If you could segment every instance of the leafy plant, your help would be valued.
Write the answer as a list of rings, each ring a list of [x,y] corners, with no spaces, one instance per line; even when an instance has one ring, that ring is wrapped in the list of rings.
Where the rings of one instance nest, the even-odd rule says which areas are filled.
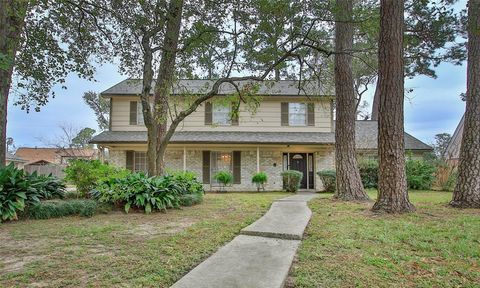
[[[406,170],[407,184],[409,189],[427,190],[431,188],[435,180],[435,173],[437,170],[433,162],[420,159],[415,159],[408,157],[406,164]],[[375,160],[367,160],[359,162],[359,169],[363,184],[365,188],[378,188],[378,162]]]
[[[24,170],[16,169],[12,163],[4,168],[0,169],[0,216],[2,221],[9,220],[18,220],[17,211],[23,211],[25,207],[27,199],[27,193],[28,183],[25,177]]]
[[[299,190],[301,182],[303,177],[303,173],[300,172],[295,170],[286,170],[281,173],[283,180],[283,189],[288,192],[296,192]]]
[[[317,172],[323,184],[325,193],[326,192],[335,192],[336,190],[336,171],[334,170],[324,170]]]
[[[118,206],[123,206],[126,213],[132,208],[142,209],[146,213],[150,213],[155,210],[164,211],[169,208],[178,208],[182,203],[181,199],[186,203],[196,203],[202,200],[203,192],[203,185],[194,177],[190,173],[186,173],[171,175],[166,175],[159,177],[149,177],[143,173],[132,173],[124,177],[107,179],[99,184],[97,188],[91,191],[91,196],[101,202],[114,204]],[[189,195],[197,195],[198,200],[187,199],[182,197]]]
[[[83,197],[90,195],[88,193],[98,185],[98,183],[105,181],[109,179],[120,178],[127,176],[130,172],[126,169],[122,169],[109,165],[101,163],[99,160],[83,160],[79,159],[70,161],[68,166],[65,170],[66,175],[65,179],[76,185],[78,191],[80,196]]]
[[[378,186],[378,162],[375,160],[363,160],[359,162],[359,170],[361,178],[363,185],[364,188],[377,188]]]
[[[65,192],[66,187],[63,181],[57,178],[51,174],[47,175],[38,175],[36,171],[31,174],[27,176],[30,186],[36,189],[40,197],[45,200],[57,198],[64,198],[66,191]]]
[[[233,175],[228,171],[219,171],[214,175],[214,179],[221,184],[224,188],[233,182]]]
[[[268,180],[267,174],[264,172],[258,172],[252,176],[252,183],[256,184],[257,188],[257,191],[261,191],[259,190],[261,189],[265,190],[264,185]]]
[[[65,190],[65,186],[62,181],[51,175],[39,175],[35,172],[31,174],[25,173],[24,170],[15,168],[12,163],[9,165],[0,169],[0,218],[2,221],[9,220],[14,220],[18,219],[17,212],[22,211],[28,206],[34,205],[44,200],[63,197]]]
[[[406,171],[408,187],[412,189],[423,190],[427,190],[431,188],[435,180],[435,173],[437,169],[435,167],[431,162],[421,160],[411,159],[406,160]]]

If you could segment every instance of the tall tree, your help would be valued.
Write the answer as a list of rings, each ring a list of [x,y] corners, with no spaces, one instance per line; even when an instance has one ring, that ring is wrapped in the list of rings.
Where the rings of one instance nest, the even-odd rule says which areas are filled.
[[[93,110],[96,117],[98,125],[101,131],[108,130],[109,126],[110,101],[102,97],[98,94],[92,91],[86,91],[83,96],[84,102]]]
[[[451,140],[451,135],[448,133],[440,133],[435,135],[435,143],[433,144],[434,150],[435,155],[440,159],[445,159],[447,155],[446,156],[446,151],[449,143]]]
[[[88,143],[92,138],[96,131],[91,128],[87,127],[80,130],[75,137],[72,138],[70,145],[70,147],[81,148],[91,148],[92,145]]]
[[[454,207],[465,208],[480,208],[480,0],[470,0],[468,3],[468,42],[467,81],[466,104],[466,109],[464,121],[464,127],[460,151],[460,157],[458,171],[458,179],[450,205]]]
[[[398,213],[414,211],[415,207],[410,202],[408,196],[405,167],[404,130],[404,62],[403,58],[404,16],[404,1],[381,0],[380,11],[379,62],[379,83],[378,87],[380,95],[378,130],[378,146],[379,166],[378,195],[377,200],[372,209],[374,211],[393,213]]]
[[[12,75],[13,72],[15,56],[21,44],[20,36],[24,26],[24,22],[27,11],[29,1],[3,0],[0,3],[0,118],[0,167],[4,166],[7,149],[6,144],[7,116],[8,96],[10,91]]]
[[[337,188],[335,193],[335,197],[343,200],[369,200],[368,196],[364,190],[360,176],[356,155],[355,144],[356,99],[355,98],[353,73],[352,72],[352,54],[354,32],[353,21],[353,0],[337,0],[335,15],[336,15],[335,32],[335,75],[336,109],[335,144],[336,168],[336,180]]]

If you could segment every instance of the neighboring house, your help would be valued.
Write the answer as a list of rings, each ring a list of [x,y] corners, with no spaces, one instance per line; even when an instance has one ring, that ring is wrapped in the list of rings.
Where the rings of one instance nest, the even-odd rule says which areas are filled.
[[[13,163],[16,168],[22,169],[24,165],[26,162],[27,161],[23,159],[12,154],[8,152],[6,154],[6,163],[4,164],[8,165],[11,163]]]
[[[463,115],[454,133],[451,138],[449,143],[446,149],[446,155],[447,163],[448,163],[452,166],[456,167],[458,164],[459,159],[460,155],[460,149],[463,135],[464,119],[464,115]]]
[[[26,160],[25,166],[39,166],[51,164],[63,165],[67,164],[68,160],[73,159],[97,159],[97,153],[95,149],[69,148],[49,148],[27,147],[21,147],[16,150],[15,156],[19,157]]]
[[[322,184],[316,172],[325,169],[334,169],[335,156],[334,151],[335,136],[334,138],[333,95],[324,91],[312,81],[299,90],[297,81],[270,81],[261,83],[257,93],[263,98],[255,114],[251,114],[242,102],[238,118],[231,119],[231,106],[210,101],[203,104],[180,124],[171,140],[166,153],[166,167],[171,170],[187,170],[195,172],[207,187],[214,182],[213,175],[220,170],[229,170],[234,176],[234,184],[228,189],[240,191],[257,189],[251,182],[252,175],[260,171],[266,172],[268,176],[267,190],[282,190],[281,172],[288,169],[300,170],[304,175],[301,185],[302,189],[322,190]],[[127,79],[103,92],[102,96],[111,99],[110,129],[94,137],[91,142],[109,150],[109,162],[136,171],[147,170],[146,149],[147,135],[143,120],[140,97],[142,81],[137,79]],[[369,154],[375,153],[377,146],[377,123],[372,121],[358,121],[356,126],[357,136],[357,147],[360,153]],[[173,97],[181,97],[186,94],[203,94],[214,82],[210,80],[180,80],[172,91]],[[418,156],[433,149],[407,133],[405,137],[406,148]],[[236,91],[231,84],[225,83],[221,86],[219,98]],[[240,82],[240,88],[248,82]]]

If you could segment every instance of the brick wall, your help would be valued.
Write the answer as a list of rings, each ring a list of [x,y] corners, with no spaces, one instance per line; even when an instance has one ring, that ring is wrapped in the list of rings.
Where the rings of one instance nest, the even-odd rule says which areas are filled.
[[[270,150],[260,149],[260,170],[266,173],[268,177],[268,181],[264,188],[268,191],[278,191],[282,190],[282,179],[281,174],[283,170],[282,160],[284,151],[271,149]],[[235,184],[231,187],[227,187],[226,191],[256,191],[256,185],[251,182],[251,178],[256,172],[257,165],[256,160],[256,149],[250,150],[242,150],[241,153],[242,160],[241,165],[241,184]],[[316,172],[325,169],[335,169],[335,156],[333,147],[323,149],[314,153],[315,157],[315,173],[316,177],[315,181],[315,190],[322,190],[323,186]],[[188,149],[187,152],[187,163],[186,167],[187,171],[194,172],[201,181],[202,177],[202,150],[194,150]],[[166,154],[166,166],[168,171],[183,171],[183,150],[168,150]],[[126,154],[124,150],[111,150],[109,153],[109,163],[120,167],[125,167],[126,159]],[[204,188],[209,192],[211,188],[207,183]]]

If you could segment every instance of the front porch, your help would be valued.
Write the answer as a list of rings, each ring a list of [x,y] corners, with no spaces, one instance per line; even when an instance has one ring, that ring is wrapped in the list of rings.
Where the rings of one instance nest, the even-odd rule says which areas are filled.
[[[323,186],[316,172],[325,169],[334,169],[334,147],[330,145],[247,145],[217,144],[187,145],[170,144],[165,158],[167,170],[172,171],[193,171],[203,183],[206,191],[211,191],[211,185],[215,185],[214,174],[222,170],[230,171],[234,176],[235,181],[231,186],[226,188],[227,191],[257,191],[256,185],[251,182],[252,175],[261,171],[267,173],[268,181],[265,186],[265,191],[282,191],[282,171],[289,169],[301,171],[304,175],[301,187],[302,190],[317,191],[322,190]],[[146,169],[146,145],[120,145],[109,146],[109,162],[120,167],[127,167],[137,171]]]

